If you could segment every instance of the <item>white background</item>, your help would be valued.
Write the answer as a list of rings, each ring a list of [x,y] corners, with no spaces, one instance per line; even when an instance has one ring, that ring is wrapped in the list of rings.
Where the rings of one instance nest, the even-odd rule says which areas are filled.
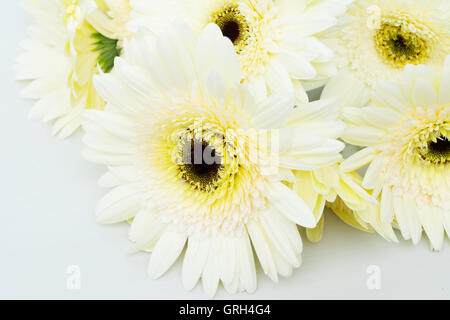
[[[60,141],[51,136],[49,125],[27,119],[27,113],[32,103],[19,98],[19,92],[23,85],[14,81],[13,62],[19,51],[18,42],[25,37],[25,28],[31,22],[15,0],[3,1],[0,20],[1,40],[0,63],[0,111],[1,174],[0,185],[0,298],[51,299],[206,299],[202,289],[198,287],[191,293],[184,292],[181,283],[179,261],[161,280],[153,281],[146,276],[147,254],[128,255],[127,225],[103,226],[95,224],[92,213],[97,201],[105,191],[98,188],[96,182],[103,171],[101,167],[87,163],[79,156],[82,146],[80,133],[65,141]],[[221,288],[216,298],[263,299],[293,299],[348,298],[366,299],[397,298],[450,298],[450,243],[447,239],[442,253],[432,253],[426,240],[417,246],[403,240],[400,244],[391,244],[376,235],[363,233],[348,227],[330,213],[326,221],[324,239],[318,244],[304,243],[303,267],[296,270],[291,278],[283,279],[277,284],[273,283],[259,271],[257,293],[230,296]],[[67,269],[71,264],[81,267],[81,290],[66,289]],[[381,290],[369,290],[365,284],[368,278],[367,267],[375,264],[381,269]]]

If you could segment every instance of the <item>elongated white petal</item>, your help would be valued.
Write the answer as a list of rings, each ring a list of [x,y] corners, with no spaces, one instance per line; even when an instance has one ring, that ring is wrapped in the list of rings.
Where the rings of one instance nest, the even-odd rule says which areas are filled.
[[[445,61],[442,73],[442,77],[440,86],[439,91],[439,103],[445,105],[450,103],[450,56],[448,56]]]
[[[368,163],[376,156],[376,152],[373,148],[369,147],[365,148],[346,159],[344,161],[340,166],[340,169],[344,171],[345,172],[349,172],[354,171],[364,166]]]
[[[317,223],[311,210],[301,198],[296,195],[297,194],[282,183],[276,183],[273,188],[268,196],[274,206],[284,215],[290,220],[302,226],[310,228],[314,227]]]
[[[173,264],[177,259],[181,253],[185,245],[187,238],[185,234],[175,231],[171,230],[166,230],[162,235],[155,248],[152,254],[148,269],[148,272],[151,278],[156,279],[162,276]]]
[[[269,276],[274,282],[278,282],[278,275],[272,253],[268,241],[267,236],[261,226],[257,221],[250,221],[247,225],[247,229],[249,233],[252,243],[261,265],[265,274]]]
[[[134,216],[139,210],[141,206],[142,196],[141,192],[129,185],[122,185],[113,189],[101,199],[96,208],[95,212],[97,221],[108,224],[120,222],[124,221]]]
[[[211,298],[215,296],[219,283],[219,265],[217,264],[217,260],[215,254],[213,253],[215,248],[213,243],[213,250],[209,254],[203,271],[202,278],[202,283],[206,294]]]
[[[236,245],[235,243],[235,248],[237,248],[237,269],[239,273],[240,285],[241,291],[245,291],[249,293],[253,293],[257,287],[257,279],[254,260],[253,253],[250,241],[248,235],[245,235],[238,239]]]
[[[255,123],[258,127],[270,129],[271,128],[279,128],[284,122],[292,111],[294,107],[294,97],[290,95],[274,95],[257,106],[258,110],[254,118]]]
[[[139,211],[133,219],[130,229],[129,233],[129,237],[130,241],[137,242],[140,236],[144,233],[151,228],[152,224],[156,221],[158,217],[156,213],[150,209],[145,207]],[[146,249],[150,249],[148,246]]]
[[[196,285],[201,277],[205,265],[209,254],[211,241],[208,237],[194,236],[189,236],[188,244],[185,256],[183,262],[182,275],[183,285],[185,289],[189,291],[193,289]]]
[[[380,208],[381,219],[382,223],[387,224],[393,223],[392,222],[394,218],[394,211],[393,196],[391,188],[387,185],[385,185],[382,190]]]
[[[418,80],[415,85],[415,89],[413,95],[413,97],[415,105],[420,106],[430,106],[437,104],[438,100],[436,89],[428,82],[422,81],[423,80]]]
[[[443,216],[436,210],[431,206],[424,206],[417,209],[417,215],[420,222],[431,243],[433,249],[439,251],[442,249],[444,238],[445,233],[443,223]]]
[[[373,127],[367,126],[362,126],[358,127],[350,127],[346,129],[344,133],[342,138],[348,143],[360,146],[371,146],[379,142],[384,135],[386,135],[384,131]]]
[[[271,242],[274,246],[285,259],[294,267],[298,267],[299,263],[296,252],[292,248],[288,238],[287,238],[285,233],[282,232],[283,228],[282,228],[280,223],[277,219],[277,214],[280,214],[275,210],[271,210],[261,215],[261,224],[265,232],[270,238]]]

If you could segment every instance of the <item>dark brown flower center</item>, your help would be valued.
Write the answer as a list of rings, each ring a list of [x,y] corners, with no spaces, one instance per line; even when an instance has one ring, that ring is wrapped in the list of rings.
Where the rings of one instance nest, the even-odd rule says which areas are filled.
[[[440,136],[436,141],[430,141],[428,145],[429,152],[437,156],[442,156],[446,157],[450,156],[450,141],[445,137]]]
[[[217,24],[221,30],[224,36],[230,39],[235,47],[238,54],[246,45],[250,33],[250,29],[246,19],[242,14],[240,10],[238,5],[228,5],[220,10],[212,14],[211,18],[211,22]]]
[[[222,165],[220,156],[215,149],[206,143],[205,141],[192,140],[186,143],[183,152],[183,162],[181,165],[181,169],[183,173],[183,179],[187,182],[193,184],[198,185],[202,188],[206,188],[216,182],[220,177],[220,172]]]
[[[224,22],[221,28],[221,29],[224,36],[229,38],[233,43],[233,44],[239,39],[240,35],[240,27],[238,22],[233,20],[231,20]]]

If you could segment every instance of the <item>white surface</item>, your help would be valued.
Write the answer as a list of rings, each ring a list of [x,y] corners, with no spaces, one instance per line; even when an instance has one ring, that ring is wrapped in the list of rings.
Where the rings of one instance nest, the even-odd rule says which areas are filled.
[[[17,96],[21,85],[14,82],[12,65],[15,55],[19,52],[18,43],[25,35],[24,28],[30,21],[19,7],[18,1],[4,1],[0,19],[2,33],[1,68],[0,72],[1,96],[0,110],[1,172],[0,192],[1,196],[0,257],[0,298],[79,299],[202,299],[207,298],[199,286],[191,294],[183,291],[180,278],[180,262],[161,280],[153,281],[146,276],[147,254],[128,255],[127,225],[103,226],[95,224],[92,215],[93,208],[104,191],[97,188],[96,181],[103,170],[84,161],[80,156],[81,133],[66,141],[58,141],[50,135],[48,125],[26,119],[31,102],[22,100]],[[365,234],[346,226],[330,214],[326,224],[326,237],[318,244],[305,243],[302,267],[294,272],[293,276],[275,285],[259,271],[259,289],[254,295],[229,296],[221,288],[216,298],[271,299],[370,298],[450,298],[450,248],[448,239],[442,253],[431,253],[426,240],[416,247],[404,241],[397,245],[388,243],[376,235]],[[69,265],[81,266],[82,290],[71,291],[66,288],[67,275],[66,270]],[[370,264],[381,267],[381,290],[369,290],[365,284],[369,275],[365,272]]]

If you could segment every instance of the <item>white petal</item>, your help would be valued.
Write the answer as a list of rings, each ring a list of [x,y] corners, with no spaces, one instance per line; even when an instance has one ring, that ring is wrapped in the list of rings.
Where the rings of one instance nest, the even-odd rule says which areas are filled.
[[[298,79],[305,80],[314,78],[316,75],[316,71],[314,67],[305,59],[303,57],[292,52],[284,51],[286,52],[281,52],[278,56],[278,58],[283,65],[284,65],[286,69],[291,75],[294,79]]]
[[[391,224],[394,218],[394,213],[393,196],[391,188],[387,185],[385,185],[382,190],[381,197],[380,210],[381,220],[383,224]]]
[[[151,257],[148,269],[149,276],[154,279],[161,277],[173,264],[177,259],[181,253],[185,245],[187,238],[186,234],[173,230],[166,230],[162,235],[155,247]]]
[[[267,275],[275,282],[278,282],[278,276],[276,267],[269,244],[269,241],[262,228],[257,221],[251,220],[247,225],[247,229],[249,233],[254,248],[264,272]]]
[[[100,187],[109,188],[111,188],[116,187],[122,183],[123,182],[108,170],[105,174],[101,176],[98,183]]]
[[[94,84],[97,91],[99,93],[103,100],[121,110],[126,110],[133,113],[137,110],[142,110],[145,98],[132,91],[114,74],[104,74],[100,75],[94,76]],[[118,58],[118,65],[121,66],[128,64],[126,62],[120,63],[121,58]],[[139,80],[138,75],[133,75],[129,77],[135,77]],[[125,71],[121,69],[122,73],[121,76],[124,76]],[[124,81],[132,81],[127,78],[123,78]]]
[[[276,216],[280,214],[275,210],[269,208],[269,210],[261,214],[261,224],[270,241],[283,257],[294,267],[299,267],[299,261],[297,257],[297,252],[295,251],[286,235],[286,233],[283,229],[283,224],[280,223]]]
[[[342,70],[338,75],[330,80],[325,87],[322,94],[321,98],[338,98],[341,106],[350,107],[360,107],[364,106],[369,102],[370,98],[370,92],[365,86],[357,77],[353,71],[347,70]]]
[[[273,249],[272,251],[273,253],[275,262],[277,267],[277,271],[281,276],[285,277],[289,277],[292,275],[293,269],[291,265],[289,263],[278,251]],[[301,263],[300,257],[299,259],[299,263]]]
[[[420,80],[417,80],[415,85],[415,89],[413,93],[413,99],[416,106],[423,107],[433,106],[433,105],[437,104],[438,100],[438,98],[436,90],[431,83],[418,79]]]
[[[375,157],[372,161],[364,177],[362,184],[363,187],[367,189],[376,189],[378,186],[379,181],[384,177],[381,176],[381,172],[383,168],[383,166],[382,157]]]
[[[213,68],[220,76],[228,88],[236,84],[240,83],[241,79],[240,64],[236,53],[231,41],[223,36],[218,26],[214,24],[208,24],[202,31],[199,37],[198,44],[195,54],[195,62],[200,79],[206,84],[209,75]]]
[[[413,243],[416,244],[420,241],[422,233],[422,228],[418,220],[417,213],[415,205],[397,196],[394,196],[394,210],[396,218],[403,236],[407,240],[412,239]]]
[[[363,150],[357,152],[345,160],[344,160],[340,166],[340,169],[345,172],[351,172],[356,170],[364,166],[371,161],[376,156],[376,152],[373,148],[369,147],[367,148],[361,149]]]
[[[93,124],[88,132],[82,139],[83,143],[87,146],[93,149],[107,153],[118,154],[127,154],[131,155],[136,151],[134,147],[127,141],[111,134],[104,130],[98,126],[95,128]]]
[[[402,89],[399,83],[391,81],[382,80],[377,83],[377,90],[375,91],[373,96],[376,103],[384,107],[390,107],[394,110],[401,113],[407,111],[409,104],[408,100],[404,96],[402,93]]]
[[[279,94],[284,93],[293,94],[293,86],[292,81],[288,73],[283,65],[279,61],[273,60],[272,61],[266,70],[266,77],[268,86],[273,92]]]
[[[226,103],[227,97],[227,93],[225,85],[218,73],[215,72],[211,72],[209,76],[207,85],[208,91],[211,95],[211,101],[219,106],[219,107],[223,107]]]
[[[443,217],[440,212],[439,209],[435,210],[432,206],[425,205],[417,209],[417,213],[419,220],[423,227],[431,243],[433,249],[439,251],[442,249],[444,238],[444,234]]]
[[[442,77],[439,92],[439,103],[445,105],[446,105],[450,104],[450,55],[446,58],[442,73]]]
[[[305,123],[309,121],[337,120],[339,116],[340,109],[338,101],[335,99],[323,99],[312,102],[296,107],[291,114],[287,123],[291,125],[295,125],[301,123]]]
[[[247,234],[244,234],[240,239],[236,239],[237,243],[235,244],[237,261],[237,269],[239,273],[239,286],[241,291],[245,291],[249,293],[256,291],[257,285],[257,279],[255,267],[255,263],[252,249],[251,244],[249,238]]]
[[[317,222],[311,210],[307,205],[297,194],[282,183],[279,182],[274,184],[272,189],[268,197],[272,204],[284,215],[290,220],[304,227],[311,228],[315,226]]]
[[[363,146],[370,146],[375,144],[379,142],[386,134],[383,130],[368,126],[361,126],[359,127],[350,127],[345,130],[342,137],[346,142],[354,145]]]
[[[156,220],[158,216],[148,208],[143,208],[138,212],[134,218],[129,231],[129,237],[130,241],[135,242],[147,231]],[[145,248],[148,249],[150,248]]]
[[[189,237],[188,244],[185,256],[183,261],[182,274],[182,279],[185,290],[190,291],[195,287],[199,280],[201,276],[205,266],[210,250],[210,246],[211,240],[207,237],[203,237],[194,235]]]
[[[215,245],[214,241],[213,241],[204,269],[202,276],[202,281],[203,287],[207,295],[211,298],[215,296],[219,283],[219,274],[220,272],[216,257]]]
[[[142,201],[142,194],[130,185],[122,185],[113,189],[101,199],[96,208],[95,212],[97,221],[108,224],[120,222],[127,220],[130,218],[134,217],[141,207]]]
[[[386,129],[396,124],[400,121],[402,116],[397,112],[391,109],[386,108],[370,107],[366,107],[361,110],[361,114],[364,121],[372,126],[383,129]]]
[[[135,134],[134,132],[135,124],[134,122],[121,115],[110,112],[97,110],[88,110],[84,112],[84,116],[87,121],[92,121],[103,128],[105,130],[120,137],[127,138],[133,137]]]
[[[167,224],[160,219],[156,219],[143,233],[136,235],[136,243],[130,251],[133,253],[137,252],[141,250],[148,251],[152,251],[159,240],[161,236],[167,229]]]
[[[332,16],[327,13],[323,12],[319,12],[315,13],[311,12],[306,12],[303,14],[296,15],[296,19],[298,26],[298,37],[304,37],[309,36],[327,29],[334,25],[336,23],[336,19]]]
[[[218,261],[220,268],[220,280],[224,283],[231,283],[235,277],[236,272],[237,274],[236,252],[235,243],[231,237],[222,236],[224,237],[220,237],[220,249],[218,257]]]
[[[294,108],[295,100],[293,95],[274,95],[258,104],[256,114],[253,119],[256,126],[259,128],[269,129],[274,128],[279,128],[288,117]]]
[[[267,98],[267,89],[266,82],[263,76],[259,76],[251,79],[247,84],[247,86],[250,91],[256,100],[258,102],[262,100]]]

